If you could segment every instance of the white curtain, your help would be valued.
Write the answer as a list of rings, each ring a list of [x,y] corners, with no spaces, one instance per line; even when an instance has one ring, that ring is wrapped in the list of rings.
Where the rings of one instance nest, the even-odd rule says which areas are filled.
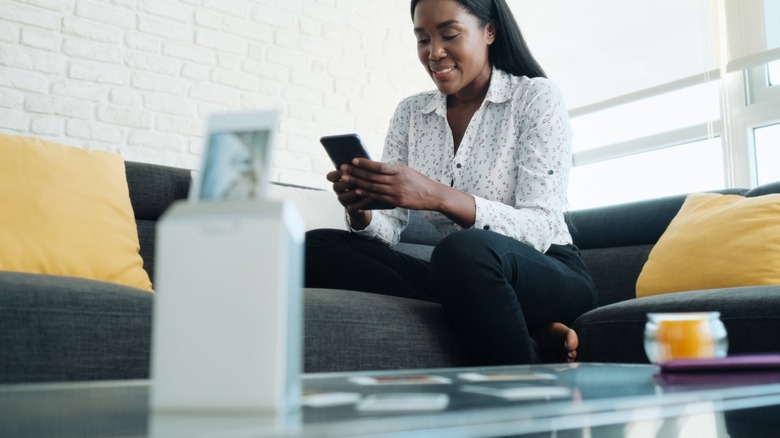
[[[562,88],[570,109],[582,107],[623,95],[685,79],[706,81],[719,67],[715,30],[715,0],[507,0],[531,49],[550,77]]]
[[[727,20],[728,36],[728,58],[727,71],[731,73],[780,59],[780,0],[724,0]],[[765,26],[757,26],[756,23],[763,23]]]

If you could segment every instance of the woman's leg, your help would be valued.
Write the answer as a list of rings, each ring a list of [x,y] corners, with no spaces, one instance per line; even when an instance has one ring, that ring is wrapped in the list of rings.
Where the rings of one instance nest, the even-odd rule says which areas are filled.
[[[436,246],[431,259],[431,280],[436,297],[443,305],[448,316],[476,361],[481,364],[505,364],[532,363],[534,356],[530,333],[554,322],[568,324],[595,305],[595,288],[574,247],[555,246],[545,255],[527,245],[497,233],[476,229],[469,229],[449,235]]]
[[[431,300],[428,270],[429,262],[393,250],[381,243],[369,240],[343,230],[319,229],[306,232],[305,255],[305,287],[331,288],[370,292],[403,297]]]

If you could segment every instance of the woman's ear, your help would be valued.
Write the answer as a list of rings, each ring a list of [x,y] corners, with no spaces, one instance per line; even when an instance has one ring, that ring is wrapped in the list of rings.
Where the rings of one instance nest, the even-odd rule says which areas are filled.
[[[495,40],[496,32],[496,28],[493,20],[491,20],[486,26],[486,33],[487,41],[488,45],[491,45]]]

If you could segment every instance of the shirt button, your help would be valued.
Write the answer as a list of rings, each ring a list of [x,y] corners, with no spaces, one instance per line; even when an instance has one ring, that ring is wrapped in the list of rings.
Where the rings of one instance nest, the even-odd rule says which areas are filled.
[[[490,230],[490,225],[484,225],[483,228],[485,230]]]
[[[458,163],[457,162],[456,167],[460,169],[462,167],[461,163]]]

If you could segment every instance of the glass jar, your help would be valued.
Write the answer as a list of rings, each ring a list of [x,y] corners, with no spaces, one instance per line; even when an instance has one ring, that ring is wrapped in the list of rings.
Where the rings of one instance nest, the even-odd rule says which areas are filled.
[[[691,358],[706,358],[725,357],[728,349],[728,341],[726,329],[721,321],[719,312],[690,312],[686,313],[648,313],[644,334],[644,346],[648,359],[653,363],[659,363],[674,359]]]

